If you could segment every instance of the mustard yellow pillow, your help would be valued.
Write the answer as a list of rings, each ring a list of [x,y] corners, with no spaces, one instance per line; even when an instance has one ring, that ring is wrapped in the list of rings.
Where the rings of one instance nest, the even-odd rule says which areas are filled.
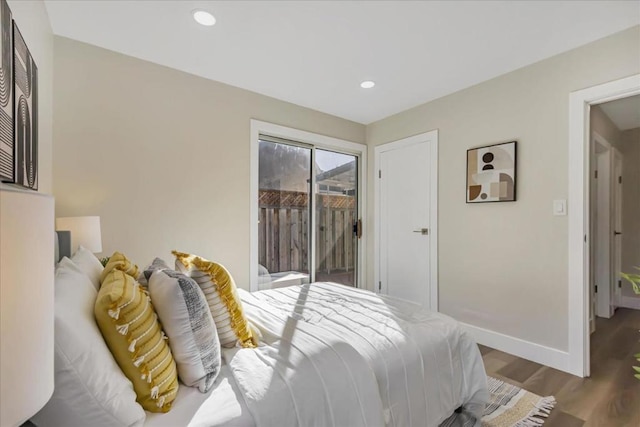
[[[223,347],[232,347],[238,344],[243,347],[256,347],[257,339],[251,329],[243,312],[242,303],[237,293],[235,282],[224,266],[191,254],[174,251],[172,252],[176,257],[176,269],[184,272],[197,282],[204,293],[216,326],[220,342]]]
[[[169,411],[178,391],[178,381],[176,364],[174,360],[165,335],[161,328],[147,292],[140,287],[135,278],[138,277],[138,267],[130,262],[122,253],[115,252],[109,260],[100,277],[101,285],[95,305],[95,317],[106,343],[124,374],[133,384],[138,403],[145,409],[152,412],[165,412]]]

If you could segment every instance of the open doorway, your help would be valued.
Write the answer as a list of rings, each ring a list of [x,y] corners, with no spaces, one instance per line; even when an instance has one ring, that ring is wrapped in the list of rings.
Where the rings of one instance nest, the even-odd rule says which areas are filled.
[[[590,230],[589,311],[591,375],[596,377],[600,371],[611,366],[610,359],[630,359],[636,350],[637,330],[640,323],[640,295],[635,295],[631,286],[622,279],[620,272],[631,272],[640,262],[640,95],[636,95],[590,106],[590,174],[589,206]]]
[[[640,73],[627,77],[572,92],[569,97],[568,174],[569,178],[568,195],[568,238],[569,300],[568,309],[569,325],[569,342],[566,362],[568,372],[581,377],[590,377],[591,362],[590,345],[591,338],[589,316],[591,306],[590,277],[591,266],[590,193],[591,183],[589,179],[591,154],[590,115],[591,107],[600,104],[633,96],[640,94]]]

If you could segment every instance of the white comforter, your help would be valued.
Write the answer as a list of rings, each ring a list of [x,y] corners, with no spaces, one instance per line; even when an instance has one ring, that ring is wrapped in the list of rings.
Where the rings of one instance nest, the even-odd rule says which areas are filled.
[[[366,426],[437,426],[461,406],[476,414],[481,414],[488,396],[484,366],[477,346],[452,318],[423,310],[413,304],[340,285],[325,283],[251,293],[240,291],[247,318],[262,332],[262,345],[257,349],[226,349],[225,357],[258,427],[287,426],[349,427]]]

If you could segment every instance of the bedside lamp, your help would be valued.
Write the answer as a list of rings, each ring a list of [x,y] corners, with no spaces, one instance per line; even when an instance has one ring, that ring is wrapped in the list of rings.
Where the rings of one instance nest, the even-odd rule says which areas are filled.
[[[0,184],[0,426],[9,427],[19,426],[41,409],[52,395],[54,388],[54,198],[41,193],[4,187]]]
[[[102,252],[101,230],[99,216],[84,216],[80,217],[64,217],[56,218],[56,230],[61,231],[70,231],[71,237],[71,255],[79,248],[77,247],[82,246],[94,253],[98,253]]]

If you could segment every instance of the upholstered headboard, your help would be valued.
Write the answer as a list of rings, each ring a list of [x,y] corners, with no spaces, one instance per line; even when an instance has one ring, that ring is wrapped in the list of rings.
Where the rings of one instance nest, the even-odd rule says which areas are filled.
[[[70,231],[56,231],[55,240],[55,262],[57,263],[64,257],[71,257],[71,238]]]

